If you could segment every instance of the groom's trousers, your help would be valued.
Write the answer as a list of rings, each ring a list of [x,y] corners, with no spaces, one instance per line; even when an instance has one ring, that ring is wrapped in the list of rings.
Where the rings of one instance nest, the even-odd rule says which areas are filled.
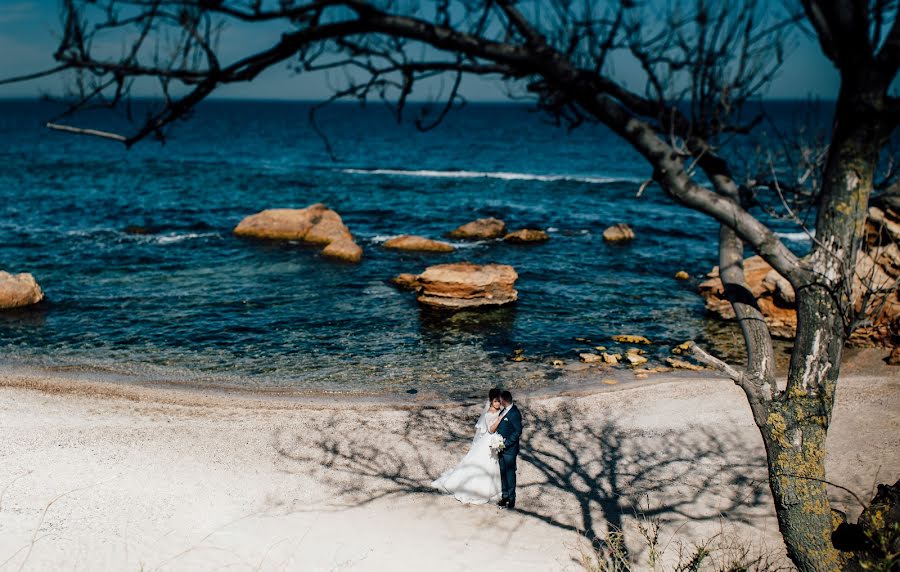
[[[516,468],[517,454],[506,455],[502,453],[499,457],[502,497],[514,502],[516,498]]]

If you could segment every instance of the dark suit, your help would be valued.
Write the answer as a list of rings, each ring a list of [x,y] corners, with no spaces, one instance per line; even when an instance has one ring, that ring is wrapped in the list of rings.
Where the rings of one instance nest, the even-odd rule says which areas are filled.
[[[512,503],[516,501],[516,462],[520,447],[519,442],[523,429],[522,417],[517,407],[513,405],[510,410],[500,422],[497,431],[504,439],[505,447],[499,456],[499,460],[502,492],[502,498],[507,499]]]

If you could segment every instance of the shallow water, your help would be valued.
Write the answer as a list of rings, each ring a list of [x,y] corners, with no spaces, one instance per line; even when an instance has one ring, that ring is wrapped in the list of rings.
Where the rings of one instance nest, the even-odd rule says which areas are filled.
[[[319,118],[338,157],[333,161],[306,121],[308,105],[264,102],[208,102],[164,147],[149,141],[128,152],[114,143],[50,132],[40,127],[52,111],[45,103],[1,101],[0,112],[0,270],[34,273],[48,299],[36,308],[0,314],[0,341],[6,363],[93,369],[187,383],[218,382],[253,387],[395,392],[416,389],[448,394],[469,392],[499,383],[514,387],[553,385],[553,374],[524,379],[507,361],[517,348],[535,360],[577,359],[577,353],[621,333],[643,334],[655,342],[650,354],[666,355],[670,345],[703,336],[708,323],[693,281],[674,281],[678,269],[700,277],[716,263],[717,226],[710,219],[676,205],[651,186],[639,199],[634,195],[649,171],[638,155],[600,126],[587,126],[568,134],[520,105],[473,105],[427,134],[394,122],[384,111],[339,104]],[[412,294],[394,289],[387,281],[400,272],[418,273],[428,265],[461,260],[512,264],[518,272],[519,303],[504,309],[446,315],[420,309]],[[301,207],[322,201],[339,212],[365,251],[363,263],[351,265],[324,260],[315,248],[293,243],[263,243],[235,238],[230,230],[245,216],[266,208]],[[547,228],[552,238],[546,245],[519,246],[497,241],[461,243],[453,254],[412,254],[386,250],[379,245],[389,236],[410,233],[438,238],[460,224],[485,215],[502,218],[510,228]],[[619,221],[633,226],[638,238],[628,245],[604,244],[601,231]]]

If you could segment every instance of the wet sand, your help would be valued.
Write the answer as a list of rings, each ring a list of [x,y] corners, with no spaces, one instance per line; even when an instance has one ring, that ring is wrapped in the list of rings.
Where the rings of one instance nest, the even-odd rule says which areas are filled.
[[[741,391],[732,382],[710,376],[659,374],[642,383],[603,386],[600,374],[560,396],[545,391],[519,397],[526,425],[519,467],[519,510],[509,513],[492,506],[465,506],[428,488],[429,482],[465,454],[480,405],[415,396],[348,400],[328,395],[297,397],[128,385],[54,375],[5,371],[0,376],[0,570],[209,570],[226,568],[241,570],[471,570],[502,562],[504,570],[578,570],[579,532],[603,536],[610,526],[624,529],[630,550],[642,556],[634,513],[660,519],[667,558],[676,557],[678,542],[689,543],[723,532],[778,557],[784,554],[766,482],[763,447]],[[875,482],[892,482],[900,476],[900,374],[852,355],[841,382],[828,443],[827,478],[868,499]],[[856,512],[851,496],[838,488],[831,490],[835,508]]]

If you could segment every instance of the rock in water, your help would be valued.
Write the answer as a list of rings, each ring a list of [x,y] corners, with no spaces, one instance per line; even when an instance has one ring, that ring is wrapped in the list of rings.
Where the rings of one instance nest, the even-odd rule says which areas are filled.
[[[549,240],[549,236],[545,231],[537,229],[522,229],[510,233],[504,236],[505,241],[513,243],[528,243],[543,242]]]
[[[360,262],[362,255],[362,249],[355,242],[352,235],[337,212],[327,208],[324,204],[318,203],[303,209],[269,209],[244,218],[233,231],[236,235],[244,237],[275,240],[298,240],[313,244],[325,245],[322,255],[351,262]]]
[[[269,209],[246,217],[234,228],[234,234],[244,237],[263,239],[282,240],[303,240],[313,225],[316,217],[321,215],[321,210],[325,209],[324,205],[317,204],[303,209]]]
[[[411,290],[417,289],[419,286],[418,280],[416,275],[408,273],[403,273],[391,279],[391,283],[399,288]]]
[[[418,301],[427,306],[446,309],[464,309],[468,308],[498,306],[517,301],[517,291],[513,288],[518,275],[512,266],[495,264],[479,265],[468,263],[454,263],[431,266],[417,277],[419,288]]]
[[[679,271],[674,275],[675,279],[680,280],[689,280],[690,276],[687,272],[683,271]]]
[[[411,235],[402,235],[389,239],[384,243],[384,247],[393,249],[413,251],[444,252],[453,252],[456,247],[446,242],[434,240],[419,236]]]
[[[643,336],[637,335],[615,335],[611,337],[615,342],[623,343],[644,344],[648,345],[652,342],[647,338]]]
[[[30,273],[22,273],[15,275],[0,270],[0,309],[10,309],[23,307],[35,304],[43,300],[44,294],[34,278]]]
[[[349,262],[359,262],[362,257],[363,250],[355,243],[352,238],[340,238],[328,244],[322,251],[323,256],[325,256]]]
[[[503,236],[506,230],[505,223],[501,220],[494,218],[483,218],[467,223],[457,228],[449,233],[450,237],[459,239],[478,240],[493,239]]]
[[[633,240],[635,237],[635,232],[626,224],[620,223],[612,226],[603,231],[603,239],[610,242],[620,242]]]

